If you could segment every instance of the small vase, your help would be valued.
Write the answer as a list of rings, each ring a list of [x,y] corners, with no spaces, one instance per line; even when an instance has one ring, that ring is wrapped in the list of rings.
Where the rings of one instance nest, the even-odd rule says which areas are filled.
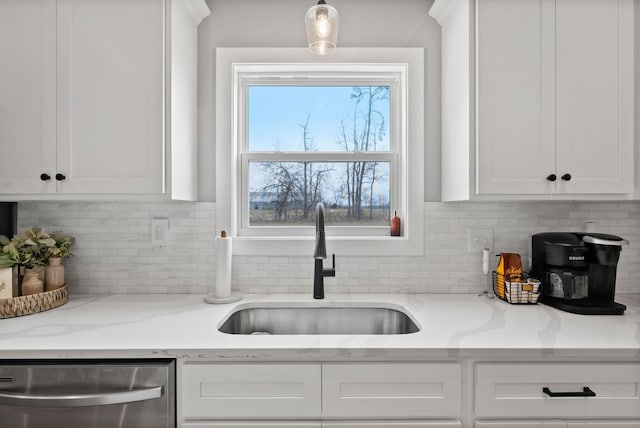
[[[64,271],[64,267],[61,263],[61,258],[49,258],[49,263],[45,269],[45,291],[51,291],[57,289],[61,287],[65,284]]]
[[[40,269],[26,269],[24,279],[22,283],[22,295],[28,295],[42,293],[43,291],[43,281],[39,279]]]

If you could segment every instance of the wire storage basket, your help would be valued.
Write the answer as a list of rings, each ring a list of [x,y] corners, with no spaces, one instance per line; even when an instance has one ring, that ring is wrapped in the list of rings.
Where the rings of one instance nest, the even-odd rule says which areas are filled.
[[[520,277],[505,276],[494,271],[492,272],[493,280],[493,289],[496,296],[505,301],[512,304],[536,304],[540,298],[541,288],[541,283],[538,279],[532,278],[525,274]]]

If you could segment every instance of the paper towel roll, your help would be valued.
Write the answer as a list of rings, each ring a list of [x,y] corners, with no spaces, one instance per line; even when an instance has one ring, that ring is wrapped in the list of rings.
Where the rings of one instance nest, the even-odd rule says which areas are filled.
[[[217,298],[223,299],[231,297],[231,284],[232,262],[232,237],[216,237],[216,283],[214,295]]]

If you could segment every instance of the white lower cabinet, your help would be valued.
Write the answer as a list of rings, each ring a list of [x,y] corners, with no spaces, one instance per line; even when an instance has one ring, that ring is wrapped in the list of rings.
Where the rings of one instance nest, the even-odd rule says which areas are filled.
[[[568,422],[567,427],[570,428],[640,428],[640,420],[630,421],[615,421],[611,420],[607,421],[606,420],[602,421],[588,421]]]
[[[475,428],[567,428],[566,422],[560,421],[477,421],[475,424]]]
[[[484,418],[529,418],[533,419],[556,418],[563,420],[613,418],[625,419],[640,418],[640,364],[609,363],[481,363],[476,365],[475,408],[476,416]]]
[[[573,362],[551,363],[492,363],[476,363],[475,370],[474,413],[479,420],[475,424],[475,428],[504,428],[508,427],[529,428],[640,428],[640,363],[591,363]]]
[[[179,400],[181,426],[187,428],[223,427],[244,428],[272,427],[299,428],[321,427],[338,428],[461,428],[462,402],[462,368],[458,362],[435,363],[194,363],[187,362],[182,367]]]
[[[319,419],[321,414],[321,365],[314,363],[290,364],[281,363],[255,364],[222,364],[185,364],[182,369],[182,409],[185,420],[224,420],[270,419],[297,420],[306,419]]]
[[[640,428],[640,420],[632,421],[617,421],[613,420],[591,421],[564,421],[546,420],[544,421],[479,421],[475,423],[475,428],[562,428]]]
[[[183,428],[321,428],[321,424],[319,421],[313,422],[300,422],[278,421],[259,422],[249,421],[246,422],[242,421],[215,421],[211,422],[187,422],[180,425]]]
[[[462,428],[460,421],[343,421],[327,422],[313,421],[307,422],[303,421],[299,422],[283,421],[213,421],[211,422],[188,422],[181,425],[184,428],[289,428]]]
[[[461,366],[456,363],[404,363],[400,364],[330,363],[323,364],[322,383],[322,396],[323,416],[333,418],[357,418],[368,419],[387,418],[410,419],[458,418],[461,413]]]
[[[355,422],[351,421],[340,421],[338,422],[322,422],[322,428],[455,428],[462,428],[460,421],[359,421]]]
[[[483,361],[472,358],[438,362],[270,362],[242,363],[184,362],[179,373],[178,415],[180,428],[464,428],[640,428],[640,362],[561,362]]]

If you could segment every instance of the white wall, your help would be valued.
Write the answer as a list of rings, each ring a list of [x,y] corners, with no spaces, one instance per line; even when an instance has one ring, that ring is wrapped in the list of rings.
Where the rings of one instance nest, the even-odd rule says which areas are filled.
[[[215,201],[215,144],[229,144],[215,141],[215,47],[306,47],[306,35],[304,25],[304,13],[317,1],[287,0],[207,0],[212,14],[203,21],[199,28],[199,200],[208,202]],[[440,26],[427,14],[433,0],[333,0],[329,2],[341,13],[338,47],[425,47],[425,201],[440,201]]]

